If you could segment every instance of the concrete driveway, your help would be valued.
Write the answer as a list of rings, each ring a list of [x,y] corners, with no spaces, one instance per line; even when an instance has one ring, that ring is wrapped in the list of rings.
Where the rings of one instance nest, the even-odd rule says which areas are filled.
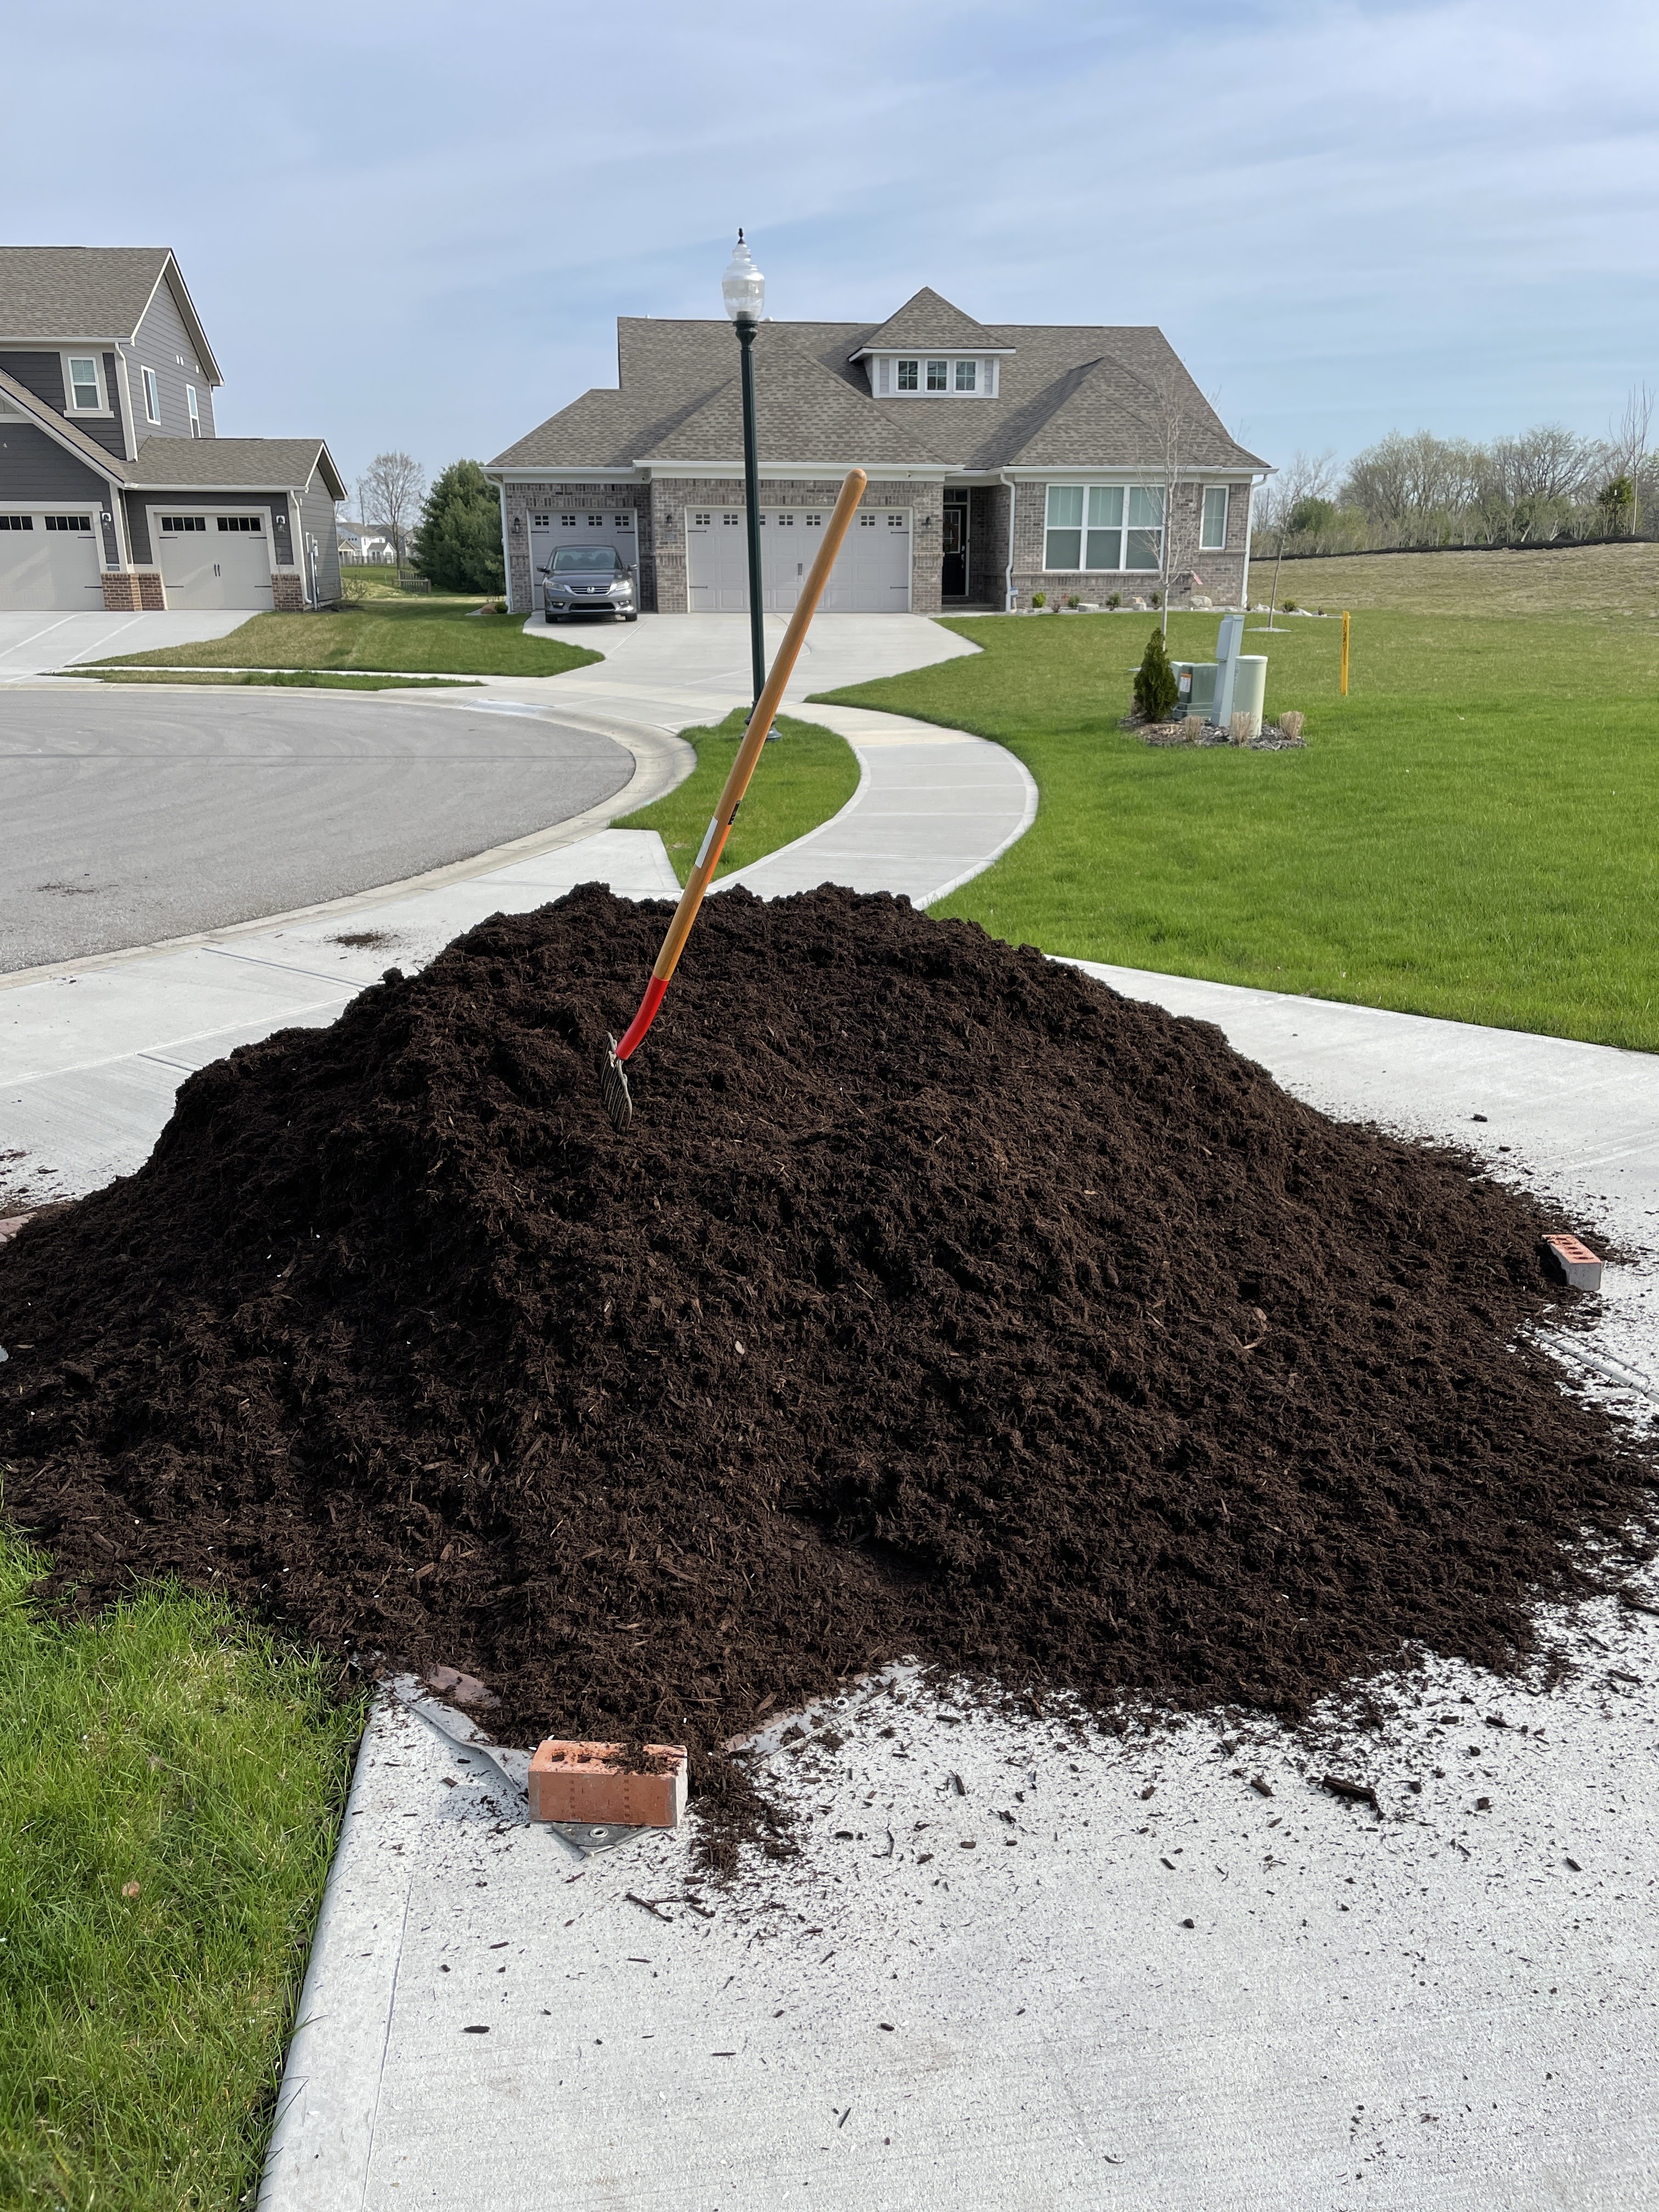
[[[131,613],[0,612],[0,683],[30,677],[106,657],[208,641],[227,635],[251,618],[250,610]]]
[[[23,831],[0,846],[0,971],[10,972],[155,941],[349,895],[464,859],[581,814],[621,790],[635,774],[634,755],[608,737],[562,725],[532,708],[459,690],[444,695],[110,690],[14,690],[0,726],[0,817]]]
[[[692,706],[702,706],[712,720],[750,698],[750,642],[747,615],[702,614],[645,616],[635,624],[567,623],[550,628],[539,614],[525,623],[526,635],[586,646],[605,655],[603,664],[575,671],[559,679],[561,692],[578,691],[620,712],[630,706],[649,715],[659,702],[678,702],[680,725]],[[889,614],[820,614],[813,621],[786,696],[790,709],[796,712],[811,695],[900,673],[977,651],[977,647],[927,617]],[[783,638],[787,617],[765,617],[765,643],[769,663]]]

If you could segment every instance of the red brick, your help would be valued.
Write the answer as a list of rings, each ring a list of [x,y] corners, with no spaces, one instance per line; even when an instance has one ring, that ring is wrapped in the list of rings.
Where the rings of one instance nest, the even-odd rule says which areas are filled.
[[[1559,1275],[1570,1286],[1589,1291],[1601,1291],[1603,1261],[1576,1236],[1565,1232],[1547,1237],[1543,1241],[1545,1254],[1553,1271]]]
[[[613,1743],[548,1740],[541,1744],[531,1762],[528,1786],[531,1818],[548,1821],[574,1821],[608,1826],[674,1827],[685,1808],[688,1755],[684,1746],[647,1745],[647,1751],[667,1762],[661,1773],[626,1772],[614,1764],[623,1747]]]

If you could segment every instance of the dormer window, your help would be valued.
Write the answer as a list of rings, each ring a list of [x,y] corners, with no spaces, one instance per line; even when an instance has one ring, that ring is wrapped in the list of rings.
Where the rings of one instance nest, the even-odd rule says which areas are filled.
[[[869,356],[868,365],[872,392],[876,396],[963,396],[995,398],[997,385],[994,358],[896,357]]]

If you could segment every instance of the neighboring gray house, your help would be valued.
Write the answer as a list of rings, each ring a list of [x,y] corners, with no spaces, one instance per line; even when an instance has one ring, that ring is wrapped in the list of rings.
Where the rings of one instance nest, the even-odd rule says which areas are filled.
[[[765,605],[792,607],[843,474],[856,465],[871,484],[825,596],[825,607],[935,613],[953,607],[1022,608],[1036,592],[1095,603],[1147,598],[1165,584],[1177,604],[1242,605],[1247,589],[1251,489],[1267,465],[1233,441],[1156,328],[981,325],[926,289],[883,325],[764,322],[756,341]],[[618,390],[592,389],[498,456],[486,471],[500,486],[511,605],[534,606],[533,577],[566,532],[604,532],[640,570],[642,606],[664,612],[747,606],[738,344],[726,321],[618,319]]]
[[[286,611],[337,601],[341,592],[335,514],[345,488],[321,439],[228,439],[216,436],[212,395],[223,380],[171,251],[164,248],[0,247],[0,609],[274,608]]]

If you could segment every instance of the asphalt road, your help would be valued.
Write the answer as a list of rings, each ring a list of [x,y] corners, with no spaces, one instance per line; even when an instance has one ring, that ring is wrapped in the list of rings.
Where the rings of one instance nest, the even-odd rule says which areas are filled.
[[[232,690],[162,696],[113,687],[98,694],[9,690],[0,702],[0,973],[153,942],[352,894],[463,859],[550,827],[606,799],[629,781],[634,762],[622,745],[522,709],[483,707],[459,690],[440,701],[403,694],[305,693],[274,698]]]

